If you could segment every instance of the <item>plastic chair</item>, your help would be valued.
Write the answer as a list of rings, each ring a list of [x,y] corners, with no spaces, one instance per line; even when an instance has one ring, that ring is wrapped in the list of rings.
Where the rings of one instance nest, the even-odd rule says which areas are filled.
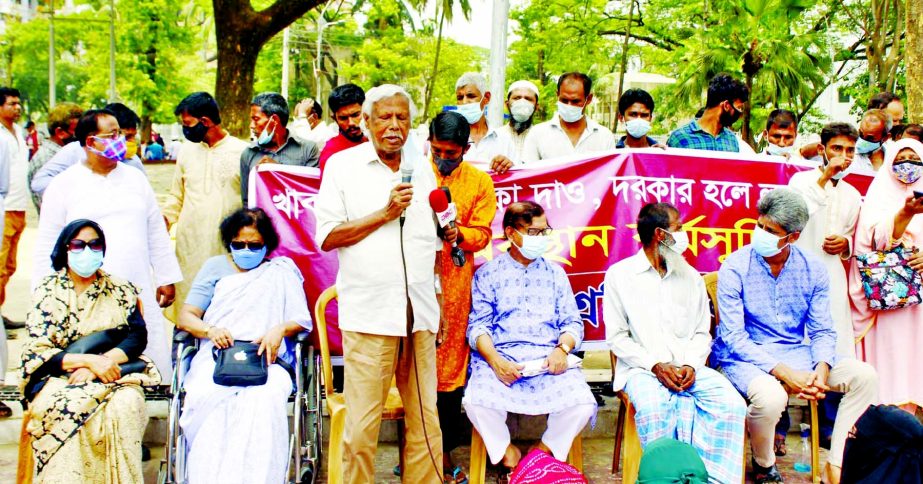
[[[322,379],[330,420],[330,430],[327,457],[327,472],[328,482],[332,484],[338,484],[343,482],[343,469],[342,465],[343,453],[343,436],[345,428],[345,417],[346,407],[344,394],[334,392],[333,384],[332,367],[326,323],[326,308],[330,301],[337,297],[337,291],[335,286],[331,286],[321,293],[315,305],[315,328],[318,332],[322,363]],[[383,409],[382,420],[398,420],[398,438],[401,469],[404,469],[403,456],[403,426],[404,410],[400,396],[392,379],[392,385]]]
[[[486,447],[481,436],[476,429],[472,426],[472,435],[469,470],[469,484],[484,484],[486,478],[487,458]],[[574,440],[567,458],[567,462],[578,470],[582,472],[583,468],[582,443],[582,437],[578,434]]]

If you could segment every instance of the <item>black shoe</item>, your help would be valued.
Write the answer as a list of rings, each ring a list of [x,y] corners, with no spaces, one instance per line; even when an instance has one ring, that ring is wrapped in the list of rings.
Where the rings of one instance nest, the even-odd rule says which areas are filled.
[[[2,318],[5,329],[9,330],[20,329],[25,328],[25,321],[13,321],[4,316]]]
[[[829,452],[831,445],[831,436],[820,436],[819,439],[819,444],[818,442],[819,447],[825,449]]]
[[[149,461],[151,458],[151,452],[149,447],[143,444],[142,444],[141,448],[142,454],[142,461],[145,462]]]
[[[13,411],[9,406],[2,402],[0,402],[0,418],[8,418],[12,416],[13,412]]]
[[[754,482],[757,484],[783,484],[783,479],[776,466],[766,467],[759,466],[754,460],[751,461],[753,469]]]

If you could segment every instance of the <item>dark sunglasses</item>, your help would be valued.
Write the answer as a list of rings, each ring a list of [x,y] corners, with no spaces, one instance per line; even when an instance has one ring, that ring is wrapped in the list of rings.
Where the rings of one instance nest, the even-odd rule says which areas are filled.
[[[264,248],[265,244],[261,242],[249,242],[237,241],[233,241],[229,244],[232,250],[242,250],[246,248],[252,251],[258,251]]]
[[[75,239],[71,240],[68,244],[68,250],[72,252],[79,252],[83,251],[88,246],[92,251],[101,252],[104,248],[104,244],[102,240],[97,238],[89,241],[85,241],[80,239]]]

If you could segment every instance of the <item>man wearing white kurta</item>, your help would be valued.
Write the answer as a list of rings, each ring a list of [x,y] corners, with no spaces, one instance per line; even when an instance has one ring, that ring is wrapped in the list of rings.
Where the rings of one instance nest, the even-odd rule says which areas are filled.
[[[369,90],[362,108],[363,122],[370,141],[331,156],[314,207],[317,220],[316,240],[324,251],[337,250],[339,269],[336,281],[344,356],[344,394],[347,411],[341,460],[336,449],[328,460],[341,463],[346,484],[374,482],[374,463],[383,406],[394,375],[404,406],[405,436],[403,482],[416,483],[442,482],[442,440],[436,408],[437,387],[435,346],[440,317],[435,285],[436,252],[442,248],[427,199],[436,184],[432,166],[407,139],[415,108],[408,94],[397,85],[384,85]],[[412,168],[410,184],[402,183],[402,173]],[[408,336],[409,318],[413,324]]]
[[[606,323],[607,344],[618,359],[613,384],[615,390],[625,390],[636,410],[635,419],[641,444],[645,446],[661,438],[676,439],[694,446],[708,469],[710,483],[741,482],[746,405],[729,380],[705,364],[711,349],[710,318],[704,281],[682,256],[688,244],[677,209],[665,202],[642,206],[637,223],[638,234],[643,246],[638,253],[611,266],[605,276],[604,316]]]
[[[853,126],[847,123],[832,123],[825,126],[821,132],[821,143],[817,149],[823,161],[817,169],[796,173],[791,179],[788,186],[804,196],[811,217],[795,244],[820,258],[827,268],[830,276],[830,305],[837,337],[836,351],[838,356],[855,358],[855,342],[847,284],[847,274],[842,262],[852,257],[852,243],[858,220],[861,203],[861,196],[857,189],[842,179],[848,172],[853,161],[854,151],[858,133]]]
[[[76,136],[87,153],[87,159],[69,168],[54,178],[44,195],[36,243],[32,287],[36,286],[42,278],[52,273],[50,254],[60,232],[65,225],[77,219],[89,219],[99,223],[108,242],[102,269],[113,275],[126,279],[140,287],[144,318],[148,329],[148,345],[144,352],[153,360],[162,374],[169,375],[172,369],[164,318],[161,308],[171,304],[175,294],[173,284],[183,279],[153,191],[144,174],[117,161],[125,157],[124,139],[119,133],[118,123],[110,111],[92,110],[84,114],[76,127]]]
[[[181,307],[185,302],[194,277],[210,257],[225,254],[229,248],[223,247],[219,233],[219,226],[224,218],[241,207],[240,155],[249,144],[231,135],[222,127],[218,104],[210,94],[203,92],[196,92],[183,99],[174,111],[183,126],[184,135],[189,142],[183,144],[177,155],[172,186],[163,208],[163,214],[168,223],[176,226],[176,255],[183,273],[187,275],[184,281],[176,285],[177,304],[172,305],[166,312],[168,318],[177,321]]]

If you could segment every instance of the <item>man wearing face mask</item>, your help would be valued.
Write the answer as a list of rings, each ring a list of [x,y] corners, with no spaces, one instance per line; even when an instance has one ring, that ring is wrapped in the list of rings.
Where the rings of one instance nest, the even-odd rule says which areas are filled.
[[[58,152],[39,169],[35,172],[30,183],[32,194],[41,198],[54,177],[76,164],[84,162],[86,158],[86,152],[83,146],[77,141],[72,141],[63,146]],[[137,169],[146,175],[143,164],[137,153],[137,130],[140,119],[136,113],[122,103],[111,103],[103,108],[112,112],[119,124],[122,134],[126,141],[126,156],[120,162]]]
[[[466,339],[472,350],[469,381],[464,392],[463,403],[467,416],[483,438],[490,461],[513,470],[521,460],[521,452],[511,442],[506,420],[508,413],[531,415],[548,415],[547,427],[537,448],[565,462],[573,441],[590,420],[595,420],[597,404],[571,353],[581,345],[584,332],[583,323],[576,306],[572,289],[564,270],[543,257],[550,247],[551,230],[542,206],[530,201],[510,203],[503,217],[504,236],[510,242],[509,251],[483,265],[476,271],[472,292],[472,305]]]
[[[592,101],[592,80],[585,73],[571,72],[559,76],[557,87],[557,111],[553,118],[532,128],[526,138],[523,149],[523,161],[527,162],[578,154],[607,151],[616,148],[613,134],[607,129],[586,116],[586,108]]]
[[[701,275],[682,257],[689,242],[677,209],[668,203],[645,204],[638,215],[637,230],[643,246],[638,253],[611,266],[606,272],[603,312],[606,323],[607,344],[618,359],[613,386],[616,391],[624,389],[636,410],[635,418],[642,447],[663,437],[674,438],[696,446],[713,481],[725,483],[740,482],[746,408],[744,401],[726,378],[705,364],[711,350],[710,313],[705,285]]]
[[[338,134],[326,142],[320,153],[319,164],[322,174],[327,161],[332,155],[368,141],[361,128],[361,107],[365,99],[365,93],[360,87],[354,84],[344,84],[333,89],[328,98],[328,106],[338,129]]]
[[[288,104],[281,94],[270,92],[259,94],[252,100],[250,114],[250,129],[255,138],[254,143],[244,149],[240,157],[240,189],[243,206],[249,207],[248,189],[250,172],[262,163],[277,163],[287,165],[318,167],[319,149],[316,143],[296,137],[287,127],[289,116]]]
[[[823,261],[830,277],[830,306],[837,337],[837,354],[842,357],[855,357],[855,351],[851,312],[848,299],[847,276],[843,263],[853,255],[852,245],[862,201],[860,193],[843,178],[849,173],[854,155],[854,147],[858,134],[854,127],[847,123],[830,123],[821,130],[819,151],[824,163],[818,168],[793,174],[788,186],[803,196],[807,204],[810,218],[796,244]]]
[[[768,116],[765,129],[762,136],[767,140],[767,144],[762,154],[773,156],[781,156],[788,160],[796,153],[794,145],[798,135],[797,130],[798,125],[796,116],[792,111],[781,109],[775,109]]]
[[[707,93],[706,106],[701,117],[672,132],[667,142],[667,146],[671,147],[714,151],[737,152],[742,152],[741,142],[730,128],[738,121],[749,98],[749,90],[743,83],[727,74],[719,74],[710,81]]]
[[[878,381],[876,372],[870,365],[850,358],[840,358],[836,351],[837,334],[833,327],[830,305],[830,276],[824,264],[813,255],[795,245],[809,220],[808,208],[802,196],[788,188],[779,188],[764,194],[757,205],[758,217],[750,244],[729,255],[721,267],[718,277],[718,311],[721,317],[712,354],[717,365],[749,403],[747,422],[753,457],[754,480],[758,483],[782,482],[773,448],[775,427],[787,405],[789,392],[807,400],[823,400],[828,390],[843,393],[834,427],[826,471],[827,482],[838,483],[846,438],[859,416],[878,399]]]
[[[462,75],[456,82],[456,112],[461,115],[468,121],[470,128],[469,148],[465,156],[467,160],[489,162],[492,169],[500,173],[504,173],[512,167],[515,148],[512,139],[507,135],[505,130],[489,127],[485,113],[491,97],[487,84],[486,78],[480,73],[469,72]]]
[[[184,136],[188,142],[183,143],[177,155],[172,185],[162,209],[168,227],[176,225],[176,254],[183,274],[194,275],[210,257],[224,253],[226,249],[218,236],[220,223],[226,216],[241,207],[239,161],[247,143],[231,135],[222,127],[219,106],[213,97],[207,92],[195,92],[185,97],[175,108],[174,114],[179,117]],[[177,300],[184,303],[193,281],[191,277],[177,284]],[[167,312],[168,318],[176,322],[183,304],[175,304]]]
[[[35,155],[30,159],[27,177],[27,182],[30,188],[33,203],[39,213],[41,206],[41,198],[39,194],[31,191],[31,183],[36,173],[66,145],[74,141],[74,132],[78,121],[83,113],[83,109],[74,103],[58,103],[48,115],[48,126],[49,136],[43,141]]]
[[[522,159],[525,138],[532,127],[535,114],[538,106],[539,90],[535,84],[527,80],[519,80],[512,83],[507,91],[506,107],[510,115],[510,121],[505,127],[506,133],[513,142],[514,150],[512,158],[518,160]]]
[[[892,126],[892,120],[888,113],[880,109],[872,109],[865,112],[859,124],[859,137],[856,141],[855,150],[856,154],[854,163],[859,170],[867,172],[877,172],[884,162],[885,156],[885,145],[890,139],[890,133]]]
[[[471,286],[474,273],[474,254],[487,246],[491,241],[491,225],[497,210],[493,181],[487,173],[462,160],[469,145],[469,125],[464,117],[454,112],[442,112],[436,116],[430,125],[429,141],[437,186],[448,188],[457,213],[455,228],[447,227],[442,231],[443,247],[437,255],[442,292],[442,315],[436,355],[438,387],[437,402],[440,425],[443,435],[443,456],[447,477],[461,480],[461,468],[451,461],[451,451],[463,443],[461,401],[467,372],[469,349],[465,336],[471,304]],[[453,243],[464,251],[466,262],[462,267],[457,267],[450,256]]]
[[[153,190],[146,178],[140,171],[125,166],[126,145],[114,113],[106,110],[90,110],[85,113],[75,128],[75,137],[86,152],[86,161],[76,164],[54,178],[44,195],[35,248],[32,283],[33,288],[46,276],[52,273],[50,254],[63,227],[78,218],[96,221],[106,233],[107,245],[103,269],[114,276],[127,280],[140,288],[140,299],[144,309],[144,318],[148,333],[148,345],[144,353],[152,358],[162,375],[170,375],[172,368],[164,319],[161,309],[170,306],[175,298],[175,284],[183,279]]]
[[[618,106],[620,122],[625,125],[626,135],[619,139],[615,146],[617,149],[630,148],[665,147],[646,135],[651,131],[654,106],[654,100],[646,91],[639,89],[629,89],[623,93],[619,100]]]

